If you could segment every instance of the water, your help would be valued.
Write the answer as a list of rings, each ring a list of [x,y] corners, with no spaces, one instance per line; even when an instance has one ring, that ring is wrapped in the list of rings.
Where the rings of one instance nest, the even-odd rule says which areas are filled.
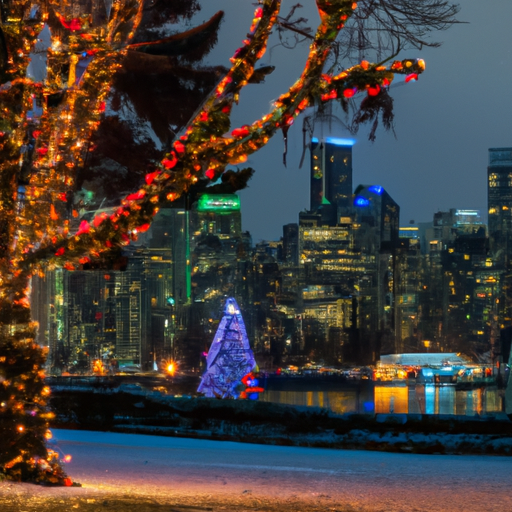
[[[346,389],[305,391],[301,390],[282,390],[268,389],[261,395],[260,400],[264,401],[301,406],[320,407],[329,409],[336,413],[391,413],[422,414],[481,415],[497,413],[503,411],[503,400],[502,391],[493,386],[485,386],[469,390],[461,390],[452,385],[437,386],[433,385],[373,385],[352,386]]]

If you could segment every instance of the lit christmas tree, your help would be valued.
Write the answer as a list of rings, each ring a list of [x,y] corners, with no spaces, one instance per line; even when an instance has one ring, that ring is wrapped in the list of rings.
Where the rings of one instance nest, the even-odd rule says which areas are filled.
[[[250,82],[261,80],[261,71],[254,68],[265,52],[270,34],[278,22],[281,5],[280,0],[260,0],[246,38],[231,60],[232,66],[218,82],[184,132],[173,143],[166,155],[145,174],[142,187],[125,197],[114,211],[83,220],[69,202],[76,188],[77,171],[85,165],[93,137],[106,113],[110,90],[117,72],[121,72],[126,59],[135,54],[167,55],[178,42],[175,36],[146,42],[136,36],[149,7],[141,0],[76,2],[51,0],[34,4],[20,0],[8,0],[0,6],[0,102],[2,109],[0,142],[0,469],[9,477],[69,484],[46,445],[48,415],[45,411],[46,394],[41,368],[45,355],[34,342],[35,326],[31,322],[28,294],[31,275],[58,266],[71,270],[86,266],[114,250],[120,250],[148,228],[161,203],[176,200],[201,180],[215,181],[225,174],[227,166],[246,162],[248,155],[262,148],[277,131],[287,132],[296,117],[307,108],[338,99],[345,107],[350,97],[362,94],[360,122],[375,120],[382,111],[385,123],[391,124],[391,104],[387,89],[395,73],[406,74],[406,81],[417,79],[425,67],[423,61],[411,59],[373,64],[365,60],[337,74],[325,70],[338,36],[358,7],[352,0],[316,0],[320,19],[302,74],[292,86],[276,100],[269,113],[249,125],[231,128],[230,115],[242,89]],[[434,4],[445,5],[443,0],[412,1],[411,11],[422,5],[435,10]],[[172,1],[167,6],[196,6],[194,0]],[[31,54],[39,69],[27,71]],[[439,26],[437,18],[430,26]],[[361,2],[366,8],[371,0]]]
[[[91,12],[84,11],[84,5],[60,3],[35,6],[20,2],[2,2],[0,33],[0,100],[3,110],[0,132],[0,262],[3,279],[0,284],[0,472],[9,478],[71,485],[59,462],[59,454],[46,448],[46,440],[52,437],[47,425],[52,415],[45,409],[50,389],[44,385],[42,367],[46,357],[45,351],[34,343],[35,327],[31,322],[28,298],[28,276],[56,264],[43,257],[39,265],[18,266],[19,255],[69,236],[69,229],[79,214],[74,208],[74,192],[85,181],[112,199],[121,190],[138,185],[145,176],[136,170],[154,171],[160,154],[138,135],[136,127],[146,121],[164,144],[171,136],[171,127],[179,131],[207,93],[213,89],[223,68],[201,68],[196,63],[215,43],[222,12],[198,27],[155,41],[155,28],[191,15],[200,8],[195,0],[180,2],[160,2],[157,8],[137,2],[123,4],[118,12],[102,2],[93,3]],[[68,268],[115,265],[120,246],[112,244],[113,251],[95,251],[64,265]],[[115,104],[130,105],[137,115],[122,120],[115,114]],[[153,99],[153,104],[140,106],[141,94],[129,85],[139,81],[144,79],[143,94]],[[117,174],[102,182],[96,177],[107,174],[103,162],[115,162]],[[161,108],[171,95],[179,104],[179,108]],[[129,23],[135,32],[126,34]],[[109,90],[111,85],[115,86],[115,96]],[[186,88],[179,78],[186,77]],[[125,34],[125,42],[117,40]],[[126,48],[129,40],[133,48]]]
[[[237,302],[232,298],[228,298],[225,305],[224,314],[220,322],[207,356],[207,367],[197,391],[208,397],[223,398],[238,398],[241,392],[240,387],[243,378],[248,374],[253,371],[256,365],[247,335],[245,325]]]

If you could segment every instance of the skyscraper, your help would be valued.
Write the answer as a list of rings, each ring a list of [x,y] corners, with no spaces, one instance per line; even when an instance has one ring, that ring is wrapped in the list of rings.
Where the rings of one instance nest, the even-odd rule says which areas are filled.
[[[222,288],[231,287],[236,268],[238,253],[243,250],[243,244],[241,228],[240,198],[235,194],[203,194],[194,206],[191,212],[191,234],[190,239],[191,249],[193,302],[218,301],[215,297],[211,296],[213,290],[219,293]],[[233,290],[225,291],[232,294]]]
[[[507,265],[511,261],[512,247],[512,148],[489,148],[489,155],[488,178],[488,211],[489,215],[488,220],[490,244],[491,253],[496,263],[503,265]]]
[[[341,215],[347,214],[351,206],[352,188],[352,147],[355,140],[342,138],[327,137],[323,139],[313,138],[311,142],[310,208],[312,212],[318,212],[322,214],[322,221],[331,225],[338,223]]]
[[[297,223],[292,223],[283,226],[283,254],[282,258],[285,263],[289,265],[298,265],[298,236],[299,228]]]
[[[396,282],[395,278],[397,259],[397,252],[399,245],[399,218],[400,208],[383,187],[376,185],[371,186],[359,185],[354,192],[354,214],[355,220],[360,227],[358,231],[358,242],[361,247],[361,252],[368,257],[376,256],[374,272],[367,271],[365,275],[367,279],[372,275],[372,280],[364,293],[365,300],[359,307],[367,307],[369,318],[375,318],[380,333],[386,333],[388,337],[387,347],[383,341],[382,349],[386,351],[393,351],[397,348],[392,345],[394,341]],[[360,314],[364,317],[364,309]]]
[[[374,232],[376,249],[382,251],[386,245],[395,249],[398,245],[399,231],[399,216],[400,208],[383,187],[376,185],[371,186],[359,185],[354,192],[354,210],[356,220],[362,224],[366,223]]]

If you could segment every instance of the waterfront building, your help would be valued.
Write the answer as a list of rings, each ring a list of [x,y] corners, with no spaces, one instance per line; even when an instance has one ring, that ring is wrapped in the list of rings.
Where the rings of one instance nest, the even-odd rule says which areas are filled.
[[[432,226],[427,230],[425,238],[428,244],[428,250],[424,257],[424,264],[420,294],[420,315],[419,332],[431,350],[457,350],[469,353],[481,353],[489,350],[492,333],[496,329],[492,326],[499,289],[499,270],[490,255],[486,226],[482,222],[479,210],[465,210],[451,209],[446,212],[438,212],[434,214]],[[493,281],[495,286],[488,287]]]
[[[349,219],[342,224],[335,226],[322,225],[320,221],[320,215],[316,214],[317,224],[313,225],[311,221],[313,215],[309,214],[305,215],[301,214],[299,218],[299,264],[303,269],[308,283],[317,284],[331,284],[334,280],[341,281],[356,270],[364,271],[367,262],[361,261],[361,253],[354,246],[354,231],[358,227]],[[350,291],[353,287],[353,282],[346,282],[346,289]]]
[[[241,226],[240,198],[234,194],[203,194],[192,208],[191,215],[191,228],[190,243],[192,263],[192,276],[194,292],[193,302],[201,302],[213,300],[219,301],[219,297],[214,297],[215,293],[232,295],[234,290],[223,290],[232,281],[229,274],[234,272],[239,251],[244,251]]]
[[[371,290],[371,308],[374,312],[375,324],[371,326],[371,332],[378,332],[382,337],[382,342],[394,350],[395,336],[395,313],[396,279],[397,251],[399,247],[399,227],[400,209],[398,205],[383,187],[376,185],[368,186],[360,185],[355,189],[353,202],[356,221],[361,228],[357,231],[364,236],[361,246],[361,252],[366,255],[374,254],[376,258]]]
[[[442,256],[442,263],[444,284],[443,325],[443,335],[444,349],[463,351],[469,353],[489,351],[493,318],[494,314],[495,300],[499,293],[499,273],[489,257],[489,246],[485,231],[481,230],[475,233],[458,235],[452,243],[448,245]],[[489,285],[493,280],[495,284],[494,289]]]
[[[114,276],[115,282],[115,328],[116,336],[114,356],[120,367],[127,365],[144,365],[146,370],[151,368],[151,359],[148,354],[149,350],[148,344],[150,323],[148,318],[149,308],[149,292],[146,280],[148,275],[145,271],[146,257],[142,252],[130,254],[128,268],[123,272],[116,272]],[[86,301],[80,301],[79,306],[82,311],[89,305]]]
[[[206,193],[199,196],[190,208],[190,236],[191,294],[190,307],[188,308],[185,329],[179,335],[176,345],[176,355],[181,361],[182,367],[197,368],[200,364],[200,354],[207,348],[205,345],[212,334],[213,325],[217,320],[220,313],[220,304],[225,296],[233,296],[238,287],[237,278],[239,270],[238,262],[248,257],[251,240],[249,235],[242,233],[241,222],[240,197],[235,194],[212,194]]]
[[[493,263],[497,269],[502,271],[499,279],[501,291],[498,301],[497,323],[506,339],[510,339],[510,332],[512,328],[512,295],[508,290],[512,289],[512,279],[510,270],[512,266],[512,148],[489,148],[489,164],[487,169],[488,183],[488,215],[490,254]]]
[[[400,228],[400,234],[399,245],[396,252],[396,260],[394,280],[395,284],[395,353],[419,350],[418,328],[419,316],[419,297],[421,282],[421,267],[422,259],[420,242],[417,229],[405,228]]]
[[[65,335],[65,331],[67,327],[67,322],[65,316],[67,311],[64,307],[64,290],[63,275],[64,271],[61,269],[47,270],[44,274],[34,275],[31,281],[31,303],[32,317],[38,326],[36,337],[36,342],[40,345],[48,348],[48,356],[46,364],[51,367],[59,363],[62,357],[61,349],[64,348],[58,343]]]

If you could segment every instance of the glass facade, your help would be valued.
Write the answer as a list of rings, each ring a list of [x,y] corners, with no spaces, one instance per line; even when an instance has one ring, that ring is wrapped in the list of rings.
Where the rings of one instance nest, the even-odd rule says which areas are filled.
[[[352,149],[353,141],[342,139],[327,138],[323,140],[313,139],[311,145],[310,208],[312,212],[325,210],[330,224],[336,224],[340,216],[346,214],[350,208],[352,193]]]
[[[490,148],[489,153],[488,180],[488,217],[489,235],[491,247],[491,251],[497,263],[504,265],[508,265],[512,251],[512,148]]]

